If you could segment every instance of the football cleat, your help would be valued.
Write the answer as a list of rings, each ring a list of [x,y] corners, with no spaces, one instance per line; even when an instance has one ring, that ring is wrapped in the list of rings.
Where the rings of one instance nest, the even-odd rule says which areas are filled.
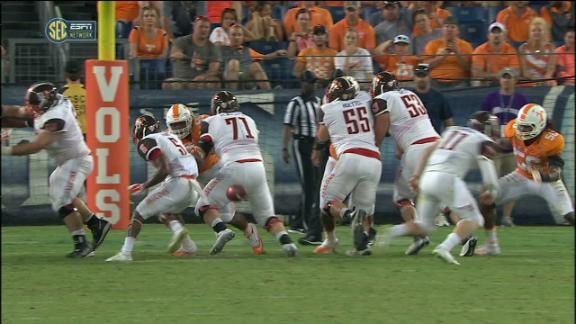
[[[177,257],[183,257],[194,256],[196,255],[196,251],[188,251],[182,248],[181,248],[171,253],[172,256]]]
[[[462,257],[469,257],[474,255],[476,246],[477,244],[477,238],[476,238],[472,236],[463,244],[461,251],[459,255]]]
[[[297,246],[293,243],[288,243],[290,244],[284,244],[283,243],[282,248],[287,256],[292,257],[294,257],[298,255],[298,250]]]
[[[183,228],[182,230],[173,233],[171,240],[168,246],[168,253],[172,253],[179,249],[180,246],[183,240],[188,234],[188,233],[187,229]]]
[[[88,227],[92,233],[93,238],[92,249],[95,250],[101,245],[106,237],[110,231],[112,227],[112,224],[106,220],[102,218],[98,218],[98,222],[92,226],[88,225]]]
[[[322,243],[322,241],[320,237],[312,236],[305,236],[307,237],[300,238],[298,241],[299,244],[304,245],[321,245]]]
[[[338,245],[338,240],[334,241],[336,242],[331,242],[327,240],[325,240],[321,245],[315,248],[313,252],[316,254],[329,254],[335,252],[335,250]]]
[[[440,214],[436,217],[435,221],[435,225],[438,227],[446,227],[450,226],[450,224],[447,219],[445,215],[444,214]]]
[[[85,243],[81,245],[76,247],[73,251],[67,254],[66,257],[71,258],[83,258],[89,255],[93,251],[92,247],[89,244]]]
[[[209,252],[210,255],[215,255],[221,252],[226,244],[227,243],[232,240],[235,236],[235,232],[229,229],[226,229],[216,234],[218,235],[215,243],[214,244],[211,248]]]
[[[405,254],[406,255],[417,255],[420,250],[430,244],[430,240],[428,236],[421,237],[423,236],[419,236],[414,238],[414,242],[406,249]]]
[[[369,235],[364,232],[364,221],[367,215],[364,210],[358,209],[360,210],[355,211],[352,221],[352,230],[354,246],[357,251],[362,251],[368,248]]]
[[[504,217],[502,220],[502,225],[508,227],[512,227],[514,226],[513,219],[510,217]]]
[[[494,256],[499,255],[501,254],[501,250],[498,244],[495,244],[491,243],[493,244],[488,244],[480,247],[476,250],[474,254],[477,255],[483,255]]]
[[[364,250],[359,251],[355,249],[349,250],[346,253],[346,255],[351,256],[367,256],[372,255],[372,250],[369,248],[371,247],[368,247]]]
[[[368,234],[368,246],[371,247],[375,245],[376,240],[377,232],[375,228],[371,227]]]
[[[437,256],[447,262],[451,264],[458,265],[460,265],[460,263],[454,259],[454,258],[449,251],[445,249],[440,247],[436,247],[433,252],[433,254]]]
[[[132,261],[132,257],[131,254],[127,254],[122,252],[118,252],[117,254],[107,259],[106,258],[106,262],[128,262]]]

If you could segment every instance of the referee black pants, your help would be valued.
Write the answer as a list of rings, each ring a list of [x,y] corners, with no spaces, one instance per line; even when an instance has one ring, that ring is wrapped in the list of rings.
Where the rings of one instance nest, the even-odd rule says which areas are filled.
[[[302,136],[293,136],[293,154],[302,191],[300,202],[299,210],[294,221],[293,227],[302,227],[306,229],[309,236],[314,236],[321,237],[322,229],[320,222],[317,204],[319,193],[318,179],[320,178],[320,169],[314,166],[311,159],[314,143],[314,137]]]

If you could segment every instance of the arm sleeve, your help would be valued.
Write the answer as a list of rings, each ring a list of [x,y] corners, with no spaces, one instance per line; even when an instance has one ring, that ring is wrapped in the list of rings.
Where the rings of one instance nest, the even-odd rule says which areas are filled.
[[[152,161],[156,159],[160,156],[162,155],[162,153],[159,146],[155,139],[151,138],[144,138],[138,145],[138,153],[144,160],[148,161]]]
[[[296,102],[297,101],[293,100],[291,101],[290,101],[287,107],[284,118],[284,125],[286,125],[293,126],[294,124],[293,117],[294,119],[294,110]]]
[[[386,101],[380,98],[376,98],[372,101],[372,105],[371,109],[374,116],[378,116],[386,112],[389,112],[389,108]]]
[[[54,118],[49,120],[48,120],[42,125],[41,129],[52,132],[56,132],[64,130],[65,122],[63,119]]]

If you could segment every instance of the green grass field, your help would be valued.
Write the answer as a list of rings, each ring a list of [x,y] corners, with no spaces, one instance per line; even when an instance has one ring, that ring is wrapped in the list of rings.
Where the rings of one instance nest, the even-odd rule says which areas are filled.
[[[504,255],[496,257],[457,258],[463,263],[460,267],[446,264],[431,255],[432,245],[414,257],[403,256],[403,250],[411,241],[407,238],[398,239],[388,250],[376,246],[374,255],[369,257],[348,257],[344,253],[350,246],[350,231],[339,226],[340,254],[315,256],[311,247],[302,247],[298,258],[286,258],[270,235],[263,233],[268,254],[255,257],[240,232],[219,256],[208,256],[207,251],[215,237],[206,225],[187,225],[201,250],[198,256],[184,259],[171,257],[164,250],[171,235],[164,226],[146,224],[134,252],[134,262],[125,264],[103,262],[120,249],[125,231],[113,231],[94,257],[78,260],[63,258],[72,246],[64,226],[24,227],[2,227],[2,323],[319,323],[574,323],[575,284],[574,279],[574,229],[570,227],[526,227],[504,228],[499,232]],[[442,240],[450,229],[442,228],[432,235],[433,246]]]

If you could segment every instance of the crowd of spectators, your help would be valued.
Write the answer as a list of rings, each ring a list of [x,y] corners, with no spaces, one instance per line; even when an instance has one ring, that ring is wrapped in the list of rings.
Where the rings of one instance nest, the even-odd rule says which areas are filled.
[[[429,64],[433,87],[450,88],[474,86],[498,86],[500,72],[505,68],[514,69],[521,86],[574,84],[574,5],[569,1],[298,1],[132,1],[116,1],[118,36],[130,39],[130,59],[141,60],[159,59],[160,78],[166,76],[163,89],[196,88],[252,88],[269,89],[282,80],[269,80],[268,74],[275,64],[258,64],[264,60],[273,60],[282,71],[282,79],[298,79],[304,71],[312,71],[320,80],[320,86],[335,75],[352,75],[366,88],[373,74],[382,70],[394,72],[405,85],[414,84],[414,68],[420,63]],[[232,32],[236,32],[236,41],[232,42]]]

